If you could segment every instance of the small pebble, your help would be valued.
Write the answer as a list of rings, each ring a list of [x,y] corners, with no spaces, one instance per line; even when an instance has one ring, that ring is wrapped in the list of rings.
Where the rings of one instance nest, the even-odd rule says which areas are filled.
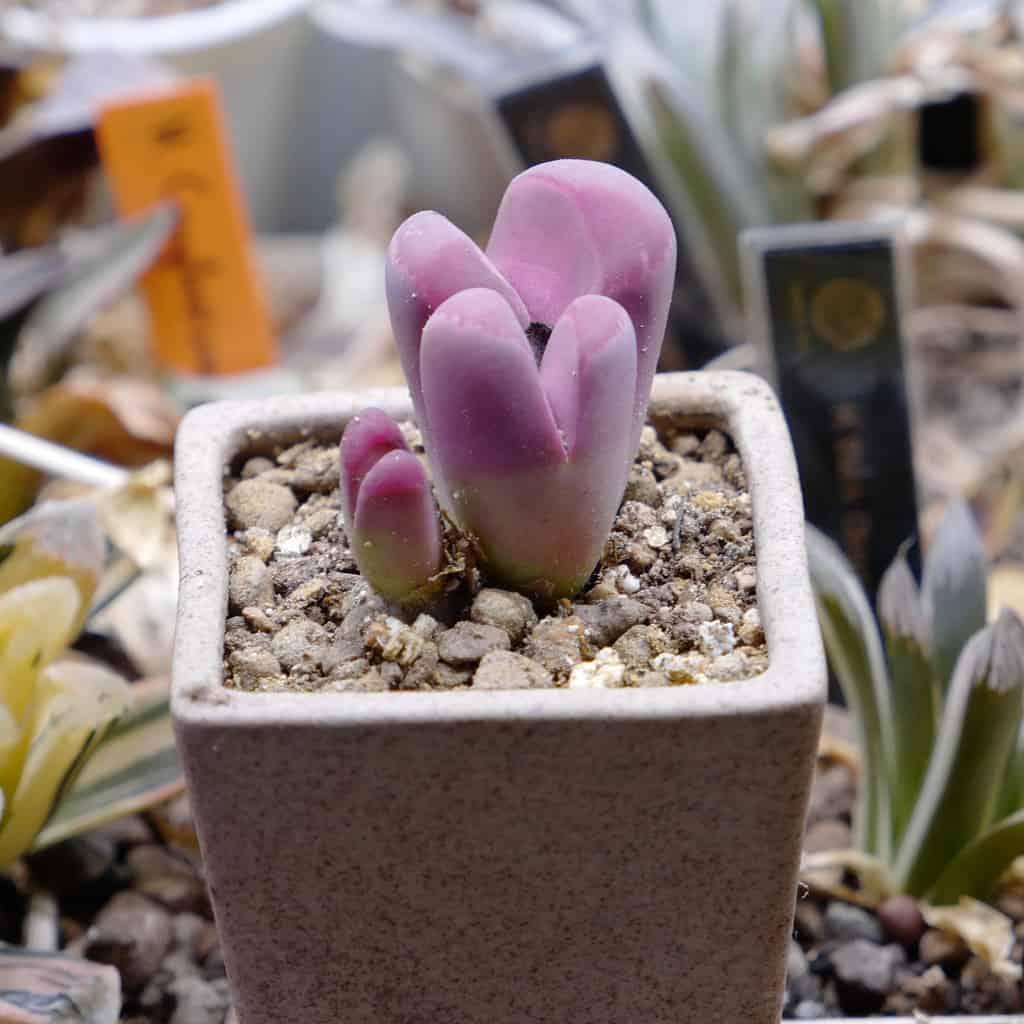
[[[720,458],[729,450],[729,442],[726,436],[719,430],[710,430],[699,445],[697,450],[704,459],[710,460]]]
[[[168,1024],[223,1024],[230,1005],[230,993],[227,979],[207,980],[197,976],[178,977],[167,990],[176,999],[176,1008]]]
[[[748,662],[744,655],[738,650],[712,658],[705,672],[709,678],[720,681],[732,681],[747,678],[751,675],[748,668]]]
[[[592,661],[583,662],[573,667],[569,675],[568,686],[575,689],[587,688],[592,689],[600,689],[617,688],[623,686],[625,681],[625,666],[618,654],[612,647],[599,650]]]
[[[800,1020],[817,1020],[821,1018],[825,1018],[829,1016],[828,1008],[822,1003],[814,1000],[804,1000],[797,1004],[792,1013],[792,1018]]]
[[[880,945],[884,940],[883,930],[876,917],[863,908],[838,901],[831,901],[826,910],[824,924],[826,938],[841,941],[863,940]]]
[[[732,624],[727,622],[713,621],[701,623],[698,629],[699,642],[701,651],[709,657],[717,658],[732,652],[736,645],[736,638]]]
[[[329,448],[303,450],[295,459],[292,484],[298,491],[309,493],[329,494],[340,482],[340,461],[336,453]]]
[[[242,617],[246,623],[250,628],[259,632],[270,633],[276,632],[278,626],[261,608],[255,607],[244,607],[242,610]]]
[[[798,900],[795,910],[794,921],[794,936],[805,950],[821,943],[824,939],[824,915],[820,908],[814,903],[807,900]]]
[[[427,642],[420,634],[397,618],[389,617],[371,622],[364,635],[366,647],[372,651],[376,651],[383,660],[396,663],[403,667],[410,667],[423,652]]]
[[[163,847],[149,844],[133,848],[128,855],[127,864],[135,879],[135,889],[176,913],[209,914],[209,903],[205,885],[194,867],[186,860],[171,853]]]
[[[654,473],[648,468],[638,463],[634,463],[631,468],[624,495],[624,500],[638,501],[651,506],[657,506],[660,502],[660,494]]]
[[[652,662],[652,668],[667,675],[674,685],[687,685],[706,681],[705,671],[708,666],[706,658],[696,652],[689,652],[685,654],[674,654],[666,653],[656,656]]]
[[[831,960],[834,972],[836,991],[840,1007],[845,1013],[855,1016],[866,1016],[878,1012],[883,1005],[893,985],[896,967],[905,962],[905,954],[899,945],[879,946],[866,939],[856,939],[842,945],[832,953]]]
[[[318,649],[326,645],[328,638],[326,631],[313,621],[305,618],[295,618],[274,635],[271,641],[271,651],[284,669],[290,671],[305,660],[312,660],[320,654]]]
[[[654,657],[666,651],[668,644],[664,632],[658,626],[644,625],[635,625],[627,630],[615,641],[613,646],[626,666],[627,670],[642,671],[648,668]]]
[[[119,969],[125,990],[131,992],[139,991],[147,984],[170,949],[174,935],[172,918],[168,912],[156,903],[137,892],[124,891],[117,894],[101,911],[85,936],[85,956],[95,962],[109,964]]]
[[[451,628],[439,633],[436,639],[440,659],[450,665],[461,668],[476,665],[490,650],[508,650],[510,646],[509,634],[503,629],[490,625],[473,622],[461,621]]]
[[[471,668],[460,668],[452,666],[443,662],[439,662],[433,672],[432,682],[435,687],[442,689],[449,689],[469,686],[473,678],[473,672]]]
[[[541,665],[557,679],[566,677],[573,667],[583,659],[586,640],[584,623],[576,615],[565,618],[544,618],[527,636],[522,653]]]
[[[960,937],[941,929],[928,929],[921,936],[919,942],[919,959],[926,964],[936,964],[953,972],[966,963],[970,955],[969,949]]]
[[[809,971],[806,957],[800,946],[796,941],[791,939],[789,944],[787,956],[787,966],[786,971],[788,980],[798,980],[806,976]]]
[[[538,618],[529,599],[522,595],[514,592],[495,588],[484,588],[478,593],[471,606],[470,617],[474,622],[502,629],[507,633],[512,643],[519,643],[528,630],[537,624]]]
[[[250,553],[265,563],[273,555],[275,541],[275,535],[265,528],[254,527],[243,531],[239,531],[238,538]]]
[[[710,606],[702,602],[693,601],[688,604],[684,610],[684,614],[687,620],[693,622],[710,622],[714,618],[714,614]]]
[[[237,529],[261,528],[275,533],[289,523],[297,507],[297,501],[290,489],[280,484],[268,482],[258,478],[239,481],[227,494],[225,502],[233,524]]]
[[[758,608],[749,608],[743,614],[741,624],[737,632],[740,642],[747,646],[758,647],[765,643],[765,635],[761,623]]]
[[[714,538],[721,541],[735,543],[741,539],[741,535],[735,523],[727,519],[721,518],[713,521],[710,526],[708,532]]]
[[[628,630],[637,625],[646,621],[650,616],[650,611],[647,606],[625,595],[618,595],[592,604],[576,604],[572,610],[584,623],[587,639],[596,648],[611,646]]]
[[[343,673],[332,674],[325,688],[333,692],[384,692],[390,690],[390,682],[378,666],[373,666],[360,675],[350,677]]]
[[[289,557],[305,555],[312,545],[312,533],[306,526],[299,524],[291,524],[281,529],[278,534],[275,546],[275,553],[280,557]]]
[[[886,933],[890,938],[908,947],[913,946],[919,942],[927,927],[917,901],[907,895],[896,895],[881,901],[876,911],[878,919]]]
[[[752,566],[741,568],[736,574],[736,582],[739,590],[747,593],[752,592],[756,589],[757,583],[757,576],[756,569]]]
[[[336,510],[329,508],[321,508],[308,515],[304,521],[304,525],[315,539],[322,536],[339,523],[339,514]]]
[[[425,613],[420,613],[413,623],[412,627],[415,632],[423,638],[428,640],[433,638],[440,628],[437,620],[431,616]]]
[[[303,609],[311,605],[317,604],[329,587],[329,580],[323,576],[317,576],[298,586],[288,595],[288,604],[296,608]]]
[[[656,525],[644,530],[642,535],[645,541],[651,548],[658,549],[665,547],[669,542],[670,536],[668,532],[663,525]]]
[[[553,684],[551,673],[534,661],[519,654],[502,650],[493,650],[484,655],[473,676],[473,689],[494,690],[550,688]]]
[[[275,468],[274,462],[268,458],[261,456],[257,456],[247,460],[242,469],[240,474],[242,479],[249,479],[258,476]]]
[[[248,607],[265,607],[273,602],[273,584],[270,572],[262,560],[253,554],[236,559],[229,574],[229,604],[232,609],[239,610]]]
[[[250,646],[231,652],[228,661],[233,673],[233,680],[236,687],[243,690],[254,690],[269,681],[282,679],[282,666],[271,650],[264,647]]]

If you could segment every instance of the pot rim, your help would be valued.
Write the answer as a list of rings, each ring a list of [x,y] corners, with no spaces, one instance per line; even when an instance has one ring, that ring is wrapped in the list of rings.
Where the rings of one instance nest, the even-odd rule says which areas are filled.
[[[272,693],[239,691],[222,687],[223,642],[227,603],[227,551],[222,486],[224,465],[241,450],[321,434],[339,437],[342,422],[372,404],[401,419],[412,416],[406,389],[280,397],[268,400],[211,403],[188,412],[177,433],[175,478],[180,560],[180,584],[172,679],[172,713],[176,719],[228,726],[301,724],[334,727],[515,719],[636,719],[718,716],[730,713],[784,714],[795,707],[816,708],[824,703],[826,678],[824,657],[806,564],[802,505],[795,461],[785,421],[771,388],[751,374],[698,372],[657,375],[649,411],[653,419],[722,426],[734,439],[747,473],[756,539],[759,607],[768,643],[770,668],[750,680],[694,686],[638,689],[573,689],[375,693]]]
[[[242,42],[248,35],[265,30],[310,6],[313,0],[227,0],[209,8],[148,18],[57,17],[36,11],[17,9],[0,14],[0,34],[6,46],[38,52],[79,54],[106,51],[116,51],[155,56],[207,49],[233,42]]]

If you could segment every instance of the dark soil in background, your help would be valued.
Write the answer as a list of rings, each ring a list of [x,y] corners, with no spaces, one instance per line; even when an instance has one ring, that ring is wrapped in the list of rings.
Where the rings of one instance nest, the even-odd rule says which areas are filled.
[[[473,566],[472,546],[466,538],[449,538],[454,558],[452,615],[422,615],[408,623],[391,614],[358,575],[341,523],[337,447],[309,441],[232,466],[224,483],[229,520],[230,604],[225,643],[225,685],[252,690],[411,690],[415,689],[648,686],[730,681],[755,676],[767,667],[767,651],[758,613],[750,498],[740,459],[725,435],[716,430],[677,432],[663,442],[647,427],[623,501],[600,564],[582,595],[553,609],[535,606],[522,595],[486,586]],[[407,427],[412,450],[422,452],[418,431]]]

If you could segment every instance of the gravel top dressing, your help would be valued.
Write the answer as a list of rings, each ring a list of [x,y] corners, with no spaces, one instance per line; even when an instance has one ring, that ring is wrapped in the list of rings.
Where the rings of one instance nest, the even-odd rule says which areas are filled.
[[[357,691],[484,688],[664,686],[740,680],[765,671],[769,656],[758,612],[750,498],[740,460],[727,437],[718,431],[685,432],[661,439],[647,426],[602,560],[577,600],[543,607],[514,592],[487,587],[475,565],[473,540],[447,524],[444,600],[427,612],[400,617],[371,591],[356,569],[340,518],[338,447],[306,442],[229,467],[225,477],[230,574],[225,646],[225,685],[247,690]],[[423,453],[417,430],[405,426],[411,450]]]

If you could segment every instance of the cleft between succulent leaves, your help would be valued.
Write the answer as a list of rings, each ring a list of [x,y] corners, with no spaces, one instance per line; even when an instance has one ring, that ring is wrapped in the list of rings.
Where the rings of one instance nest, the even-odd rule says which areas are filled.
[[[540,366],[550,338],[553,328],[546,324],[538,322],[531,322],[526,330],[526,335],[532,349],[536,363]]]

